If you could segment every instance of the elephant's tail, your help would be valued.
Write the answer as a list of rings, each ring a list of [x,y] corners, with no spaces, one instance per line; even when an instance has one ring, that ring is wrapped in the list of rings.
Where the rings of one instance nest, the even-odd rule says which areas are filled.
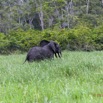
[[[27,56],[25,60],[23,63],[24,64],[27,60]]]
[[[24,60],[23,65],[26,61],[26,58],[25,61]]]

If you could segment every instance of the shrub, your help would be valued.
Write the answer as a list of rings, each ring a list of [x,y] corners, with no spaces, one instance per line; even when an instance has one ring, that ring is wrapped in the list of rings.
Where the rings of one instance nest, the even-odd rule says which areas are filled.
[[[96,50],[103,50],[103,25],[100,26],[93,30],[93,35],[94,33],[93,37],[94,43],[95,41],[95,46]]]
[[[69,50],[84,50],[89,51],[94,49],[92,37],[92,33],[91,29],[86,26],[81,25],[79,26],[74,29],[72,29],[69,35],[68,39],[69,43],[67,47]]]
[[[0,53],[6,53],[7,52],[7,48],[9,44],[9,43],[8,39],[7,39],[5,34],[1,33],[0,34]]]
[[[40,41],[44,39],[47,40],[53,40],[59,43],[62,49],[75,50],[83,50],[87,51],[96,50],[103,50],[103,25],[100,26],[95,28],[90,28],[87,26],[82,24],[78,26],[73,29],[51,29],[46,29],[43,31],[39,31],[31,29],[25,31],[21,29],[14,30],[10,31],[7,35],[5,35],[2,33],[0,33],[0,53],[8,53],[19,50],[22,51],[28,51],[29,49],[30,48],[39,44]]]
[[[33,46],[37,45],[41,38],[40,33],[40,31],[31,30],[25,31],[21,29],[19,29],[15,31],[14,30],[9,32],[8,37],[7,35],[9,42],[10,40],[9,49],[15,50],[20,49],[18,50],[23,50],[23,51],[27,50]]]

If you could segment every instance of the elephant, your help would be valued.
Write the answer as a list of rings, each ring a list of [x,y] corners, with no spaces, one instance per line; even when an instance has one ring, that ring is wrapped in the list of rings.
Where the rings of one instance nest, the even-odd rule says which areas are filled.
[[[60,44],[55,43],[56,47],[55,57],[57,58],[57,57],[61,58],[62,54],[61,53],[61,49],[59,45]],[[50,44],[50,41],[44,40],[42,40],[39,45],[42,47],[48,44],[49,42]],[[58,57],[57,55],[58,53]]]
[[[54,57],[54,53],[55,55],[56,56],[57,56],[56,53],[59,53],[59,49],[58,51],[59,46],[56,42],[52,41],[48,42],[49,43],[44,43],[44,41],[42,41],[39,43],[44,45],[32,47],[28,52],[25,60],[24,63],[27,61],[29,62],[38,61],[46,59],[50,59]]]

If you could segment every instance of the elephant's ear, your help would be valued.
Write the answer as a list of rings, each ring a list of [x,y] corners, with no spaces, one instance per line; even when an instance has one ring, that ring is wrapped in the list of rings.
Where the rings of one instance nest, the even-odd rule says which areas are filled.
[[[56,53],[56,43],[54,41],[50,41],[49,45],[50,45],[51,50],[55,53]]]
[[[46,40],[42,40],[42,42],[41,40],[39,45],[42,47],[48,44],[49,42],[50,44],[50,42]]]

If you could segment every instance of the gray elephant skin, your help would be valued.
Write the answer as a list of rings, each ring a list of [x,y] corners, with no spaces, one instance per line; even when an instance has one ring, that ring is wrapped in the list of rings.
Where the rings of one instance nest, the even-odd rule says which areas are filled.
[[[58,44],[55,42],[56,49],[55,54],[54,52],[56,59],[57,57],[61,58],[62,54],[61,53],[61,49],[59,45],[60,44]],[[49,42],[50,44],[50,41],[44,40],[42,40],[39,45],[42,47],[48,44]]]
[[[54,57],[55,54],[55,58],[56,57],[60,56],[58,57],[61,57],[61,50],[59,44],[53,41],[42,40],[40,43],[40,46],[36,46],[30,49],[28,52],[24,63],[27,61],[30,62],[34,61],[38,61],[46,59],[50,59]],[[58,54],[58,56],[56,55]]]

